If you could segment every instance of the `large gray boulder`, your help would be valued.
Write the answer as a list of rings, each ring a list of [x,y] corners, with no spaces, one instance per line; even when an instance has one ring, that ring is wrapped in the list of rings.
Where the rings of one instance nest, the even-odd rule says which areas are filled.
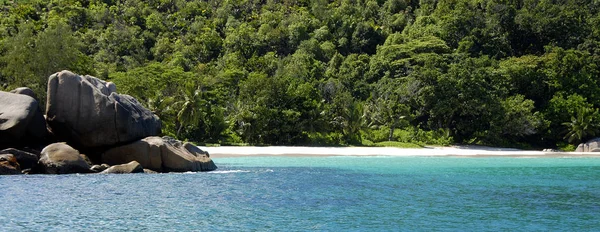
[[[10,175],[21,174],[21,169],[19,163],[18,163],[16,158],[11,154],[0,154],[0,175]]]
[[[600,152],[600,138],[594,138],[596,139],[592,139],[584,143],[579,144],[579,145],[575,151],[578,152]]]
[[[126,164],[116,165],[112,166],[105,170],[100,173],[104,174],[118,174],[139,173],[144,173],[144,170],[142,166],[136,161],[132,161]]]
[[[4,92],[0,91],[0,147],[15,145],[20,145],[30,143],[35,143],[41,141],[46,135],[46,125],[44,117],[42,113],[39,109],[38,102],[33,98],[29,96],[20,94]]]
[[[47,146],[42,150],[40,159],[38,163],[36,173],[55,174],[60,174],[83,173],[91,173],[90,166],[84,159],[77,150],[73,148],[65,143],[54,143]]]
[[[134,141],[149,136],[159,135],[161,128],[160,119],[150,111],[146,109],[133,97],[116,93],[116,86],[110,82],[106,82],[91,76],[80,76],[68,71],[62,71],[50,76],[48,83],[48,87],[46,111],[47,121],[53,133],[60,139],[68,141],[76,145],[89,148],[115,145]]]
[[[121,164],[133,161],[137,161],[145,168],[160,172],[175,172],[198,171],[211,171],[217,169],[216,165],[209,157],[207,153],[188,143],[184,143],[168,137],[148,137],[132,143],[107,150],[101,157],[102,162],[112,165]]]

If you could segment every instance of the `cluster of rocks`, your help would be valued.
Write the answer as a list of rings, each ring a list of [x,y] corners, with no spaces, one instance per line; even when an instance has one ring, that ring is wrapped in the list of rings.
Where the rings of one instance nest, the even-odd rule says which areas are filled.
[[[596,138],[590,140],[585,143],[583,143],[579,144],[575,151],[576,152],[600,152],[600,138]]]
[[[583,143],[580,143],[574,152],[600,152],[600,138],[595,138]],[[556,149],[552,149],[548,148],[550,149],[543,149],[543,152],[553,153],[558,152],[565,152],[562,150]]]
[[[189,143],[185,143],[168,137],[157,137],[161,132],[160,119],[131,96],[117,93],[116,85],[91,76],[81,76],[68,71],[62,71],[49,76],[45,113],[41,110],[34,92],[27,88],[19,88],[9,92],[0,92],[0,174],[22,174],[114,173],[211,171],[217,168],[210,158],[208,153]]]

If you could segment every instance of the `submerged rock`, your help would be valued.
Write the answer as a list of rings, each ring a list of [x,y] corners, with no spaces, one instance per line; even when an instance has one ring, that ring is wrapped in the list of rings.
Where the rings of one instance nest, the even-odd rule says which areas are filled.
[[[88,173],[91,173],[90,166],[82,157],[77,150],[68,145],[64,143],[54,143],[47,146],[42,150],[40,160],[38,161],[37,170],[38,173],[53,174]]]
[[[126,164],[116,165],[112,166],[105,170],[100,173],[107,174],[117,174],[138,173],[144,173],[144,170],[142,166],[136,161],[132,161]]]
[[[62,71],[50,76],[48,83],[47,103],[46,108],[47,121],[53,133],[61,139],[88,148],[93,147],[110,146],[134,141],[149,136],[159,135],[161,128],[160,119],[150,111],[142,106],[137,100],[130,96],[116,93],[116,86],[110,82],[106,82],[91,76],[80,76],[68,71]]]
[[[12,175],[21,174],[21,169],[19,163],[18,163],[16,158],[11,154],[0,154],[0,175]]]
[[[110,149],[101,156],[102,162],[109,164],[120,164],[132,161],[137,161],[145,168],[160,172],[175,172],[198,171],[211,171],[218,168],[209,157],[207,153],[188,143],[184,144],[177,140],[167,137],[148,137],[132,143]]]

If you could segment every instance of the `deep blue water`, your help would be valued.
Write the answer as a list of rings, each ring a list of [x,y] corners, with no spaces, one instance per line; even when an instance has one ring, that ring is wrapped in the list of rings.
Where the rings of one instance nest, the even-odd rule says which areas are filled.
[[[220,170],[208,173],[110,175],[68,175],[58,176],[44,175],[0,176],[0,231],[191,231],[466,231],[600,231],[600,158],[462,158],[440,157],[243,157],[239,158],[214,158]]]

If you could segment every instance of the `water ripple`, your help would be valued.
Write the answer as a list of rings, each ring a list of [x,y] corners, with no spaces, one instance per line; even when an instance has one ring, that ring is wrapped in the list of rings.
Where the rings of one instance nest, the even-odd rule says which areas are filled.
[[[63,175],[0,176],[0,219],[3,223],[2,231],[210,231],[246,231],[250,230],[287,231],[373,231],[429,231],[434,230],[465,231],[508,230],[512,231],[551,230],[589,230],[600,226],[600,160],[560,159],[513,159],[505,158],[483,159],[366,157],[362,158],[327,157],[294,158],[263,158],[215,159],[221,169],[210,173],[102,175]]]

